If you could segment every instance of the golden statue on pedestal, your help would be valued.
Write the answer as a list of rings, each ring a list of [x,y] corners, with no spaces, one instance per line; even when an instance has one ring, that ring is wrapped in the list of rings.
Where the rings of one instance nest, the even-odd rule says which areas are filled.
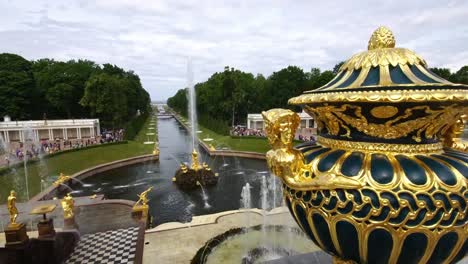
[[[139,200],[135,203],[134,208],[138,206],[139,204],[143,206],[146,206],[149,200],[148,200],[147,196],[149,192],[153,189],[153,185],[146,190],[141,193],[142,194],[137,195],[139,198]]]
[[[69,219],[74,217],[74,202],[73,198],[69,192],[61,201],[61,204],[63,209],[64,215],[64,219]]]
[[[192,153],[192,164],[191,168],[196,171],[198,171],[201,167],[199,163],[198,156],[198,154],[196,150],[194,149]]]
[[[16,206],[16,192],[13,190],[11,190],[9,197],[8,195],[8,200],[7,204],[10,218],[10,221],[9,226],[11,227],[19,225],[16,221],[18,214],[18,210]]]
[[[71,177],[63,174],[64,173],[60,173],[59,177],[58,178],[53,184],[54,186],[58,186],[65,183],[67,181],[71,179]]]

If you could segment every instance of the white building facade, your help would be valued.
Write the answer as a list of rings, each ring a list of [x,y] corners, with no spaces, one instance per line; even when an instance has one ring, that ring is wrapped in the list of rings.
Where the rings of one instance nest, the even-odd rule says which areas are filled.
[[[261,114],[248,114],[247,119],[247,128],[250,129],[255,129],[262,130],[264,127],[264,123],[263,118]],[[302,111],[302,112],[298,114],[301,120],[301,123],[299,129],[308,128],[312,128],[310,129],[316,128],[316,125],[313,118],[308,114],[306,112]]]
[[[0,136],[4,141],[5,143],[22,142],[29,141],[29,140],[37,142],[44,140],[54,140],[61,139],[65,140],[74,139],[81,139],[92,138],[100,135],[100,128],[99,119],[77,119],[55,120],[42,120],[20,121],[11,121],[9,117],[5,116],[4,122],[0,122]]]

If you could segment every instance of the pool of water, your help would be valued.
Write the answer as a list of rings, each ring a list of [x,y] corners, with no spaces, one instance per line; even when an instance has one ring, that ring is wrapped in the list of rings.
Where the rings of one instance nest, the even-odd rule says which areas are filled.
[[[202,150],[201,159],[209,164],[213,171],[219,173],[218,185],[206,187],[208,207],[205,203],[201,189],[189,191],[182,191],[171,181],[181,162],[189,162],[191,155],[191,142],[187,131],[174,119],[159,119],[158,124],[158,129],[160,152],[160,162],[148,162],[112,170],[84,179],[85,185],[73,184],[73,196],[82,196],[94,194],[104,194],[107,199],[119,199],[138,200],[137,195],[152,185],[153,189],[148,195],[151,214],[155,225],[172,221],[187,222],[191,220],[192,216],[208,214],[241,208],[241,189],[248,182],[251,187],[251,195],[252,207],[261,208],[261,183],[264,176],[269,184],[269,200],[268,207],[279,206],[281,202],[279,185],[275,177],[270,176],[265,160],[228,157],[209,157]],[[270,201],[275,201],[275,205]]]
[[[299,229],[286,226],[255,226],[257,227],[244,228],[239,232],[236,230],[231,230],[209,241],[199,250],[194,258],[195,262],[191,263],[208,264],[212,264],[221,263],[225,264],[252,263],[264,263],[264,262],[298,254],[307,253],[318,250]]]

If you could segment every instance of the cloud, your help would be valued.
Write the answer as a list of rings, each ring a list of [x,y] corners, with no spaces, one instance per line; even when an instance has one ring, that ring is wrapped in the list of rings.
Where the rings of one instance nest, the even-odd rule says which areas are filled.
[[[197,1],[191,0],[155,1],[139,0],[57,1],[32,0],[28,1],[0,1],[0,52],[18,53],[28,59],[37,59],[47,57],[62,60],[83,58],[93,60],[99,63],[112,63],[135,71],[140,77],[144,86],[150,93],[153,100],[167,99],[186,84],[186,66],[188,58],[192,58],[196,82],[205,81],[212,73],[222,71],[226,65],[257,74],[268,75],[289,65],[296,65],[308,70],[313,67],[329,70],[337,63],[366,48],[368,40],[373,30],[381,25],[387,25],[395,32],[397,45],[413,49],[427,60],[430,66],[456,69],[468,63],[466,48],[468,40],[468,26],[465,21],[468,16],[468,3],[464,1],[380,1],[338,2],[332,1],[248,1],[244,0],[222,1]]]

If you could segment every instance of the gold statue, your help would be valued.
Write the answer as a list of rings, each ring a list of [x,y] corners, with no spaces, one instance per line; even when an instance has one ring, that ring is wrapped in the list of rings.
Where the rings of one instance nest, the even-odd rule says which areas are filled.
[[[8,200],[7,204],[10,218],[10,222],[9,226],[16,226],[19,224],[15,222],[18,215],[18,210],[16,206],[16,192],[13,190],[11,190],[9,197],[8,195]]]
[[[445,147],[451,148],[463,151],[467,151],[468,149],[468,143],[462,139],[463,132],[465,124],[464,125],[464,120],[466,117],[466,115],[462,115],[456,122],[456,123],[449,127],[445,133],[443,135],[443,142]]]
[[[200,169],[200,166],[198,158],[198,154],[196,150],[194,149],[192,153],[192,166],[191,168],[196,171]]]
[[[303,155],[300,151],[293,148],[292,145],[295,135],[296,130],[300,122],[300,118],[297,114],[290,110],[282,109],[273,109],[262,113],[265,123],[265,129],[269,143],[272,147],[272,150],[268,151],[266,155],[267,163],[273,173],[284,180],[289,186],[293,186],[302,189],[336,189],[340,188],[349,189],[354,189],[363,185],[359,182],[336,173],[334,174],[330,173],[326,174],[317,170],[313,170],[311,164],[305,164]]]
[[[71,179],[71,177],[63,174],[64,173],[60,173],[59,177],[58,178],[53,184],[54,186],[58,186],[65,183],[67,181]]]
[[[180,168],[183,173],[187,173],[188,171],[188,170],[187,166],[183,163],[181,163]]]
[[[73,218],[74,214],[74,202],[73,198],[69,192],[61,201],[61,204],[63,209],[64,215],[64,219],[68,219]]]
[[[206,162],[203,162],[202,165],[203,169],[207,171],[210,171],[211,170]]]
[[[153,155],[159,155],[160,153],[159,149],[158,148],[154,148],[153,153]]]
[[[149,192],[153,189],[153,185],[146,190],[142,192],[142,193],[138,195],[139,199],[135,204],[134,207],[135,207],[139,204],[143,205],[141,206],[146,206],[149,200],[148,200],[147,196]]]

